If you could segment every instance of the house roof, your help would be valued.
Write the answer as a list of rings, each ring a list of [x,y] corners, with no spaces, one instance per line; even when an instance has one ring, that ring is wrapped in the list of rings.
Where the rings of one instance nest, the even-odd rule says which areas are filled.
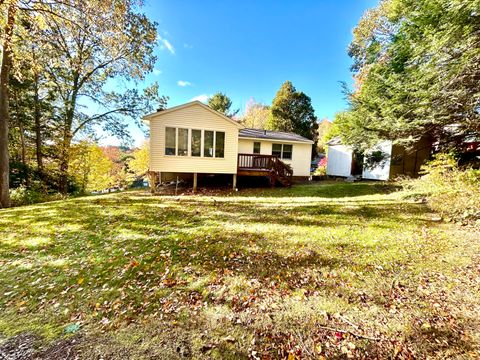
[[[341,141],[340,137],[335,137],[333,138],[326,143],[327,145],[332,146],[338,145],[342,145],[342,141]]]
[[[163,110],[158,111],[154,113],[144,116],[143,119],[145,121],[150,121],[157,118],[169,113],[183,109],[193,106],[198,105],[211,112],[219,116],[225,120],[237,126],[238,128],[243,129],[244,127],[243,125],[236,121],[215,110],[211,109],[212,108],[197,100],[191,102],[180,105]]]
[[[275,140],[291,142],[297,142],[308,143],[313,144],[313,141],[304,137],[294,133],[265,130],[256,129],[244,128],[239,130],[239,137],[242,138],[265,139],[268,140]]]

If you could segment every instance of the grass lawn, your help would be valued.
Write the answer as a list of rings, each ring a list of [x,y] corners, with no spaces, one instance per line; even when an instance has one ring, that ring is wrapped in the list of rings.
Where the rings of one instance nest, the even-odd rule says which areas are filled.
[[[398,358],[474,358],[480,355],[480,236],[474,230],[436,221],[425,205],[404,199],[403,194],[390,186],[374,183],[297,185],[289,189],[255,189],[219,196],[152,196],[142,191],[74,199],[0,211],[0,333],[6,338],[19,334],[34,333],[40,336],[35,344],[76,340],[70,351],[84,358],[256,358]]]

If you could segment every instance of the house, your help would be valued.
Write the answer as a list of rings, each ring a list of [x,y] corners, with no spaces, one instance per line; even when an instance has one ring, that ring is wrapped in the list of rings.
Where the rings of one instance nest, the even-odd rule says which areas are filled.
[[[308,177],[310,173],[310,165],[313,141],[292,133],[249,129],[198,101],[195,101],[145,116],[144,121],[148,124],[150,131],[150,173],[155,183],[173,179],[177,177],[193,179],[194,191],[197,185],[197,175],[214,174],[223,174],[232,175],[233,188],[236,187],[237,176],[260,176],[268,178],[271,185],[280,184],[286,186],[290,185],[293,177]]]
[[[326,168],[327,175],[341,177],[360,176],[365,179],[378,180],[389,180],[401,175],[405,175],[414,177],[418,175],[421,167],[430,156],[431,148],[431,143],[426,139],[422,139],[411,149],[407,149],[403,147],[392,143],[392,141],[382,141],[364,154],[357,153],[349,146],[343,144],[339,138],[334,138],[328,142],[327,169]]]

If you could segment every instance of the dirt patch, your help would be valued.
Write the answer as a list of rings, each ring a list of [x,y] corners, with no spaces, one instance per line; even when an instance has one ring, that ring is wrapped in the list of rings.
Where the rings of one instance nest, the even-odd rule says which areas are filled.
[[[81,338],[77,337],[63,338],[46,345],[43,339],[31,333],[23,333],[10,338],[1,340],[0,341],[0,360],[29,360],[33,359],[38,360],[73,360],[79,358],[79,354],[77,351],[77,347],[81,342]]]

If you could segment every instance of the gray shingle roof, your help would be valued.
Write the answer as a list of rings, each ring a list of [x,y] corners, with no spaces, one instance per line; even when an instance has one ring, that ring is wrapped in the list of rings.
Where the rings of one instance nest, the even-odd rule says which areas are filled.
[[[342,142],[340,137],[335,137],[333,138],[326,143],[327,145],[332,146],[338,145],[342,145]]]
[[[266,130],[254,129],[245,128],[239,130],[239,137],[252,138],[288,141],[292,141],[301,142],[312,143],[312,141],[304,137],[294,133],[282,132]]]

